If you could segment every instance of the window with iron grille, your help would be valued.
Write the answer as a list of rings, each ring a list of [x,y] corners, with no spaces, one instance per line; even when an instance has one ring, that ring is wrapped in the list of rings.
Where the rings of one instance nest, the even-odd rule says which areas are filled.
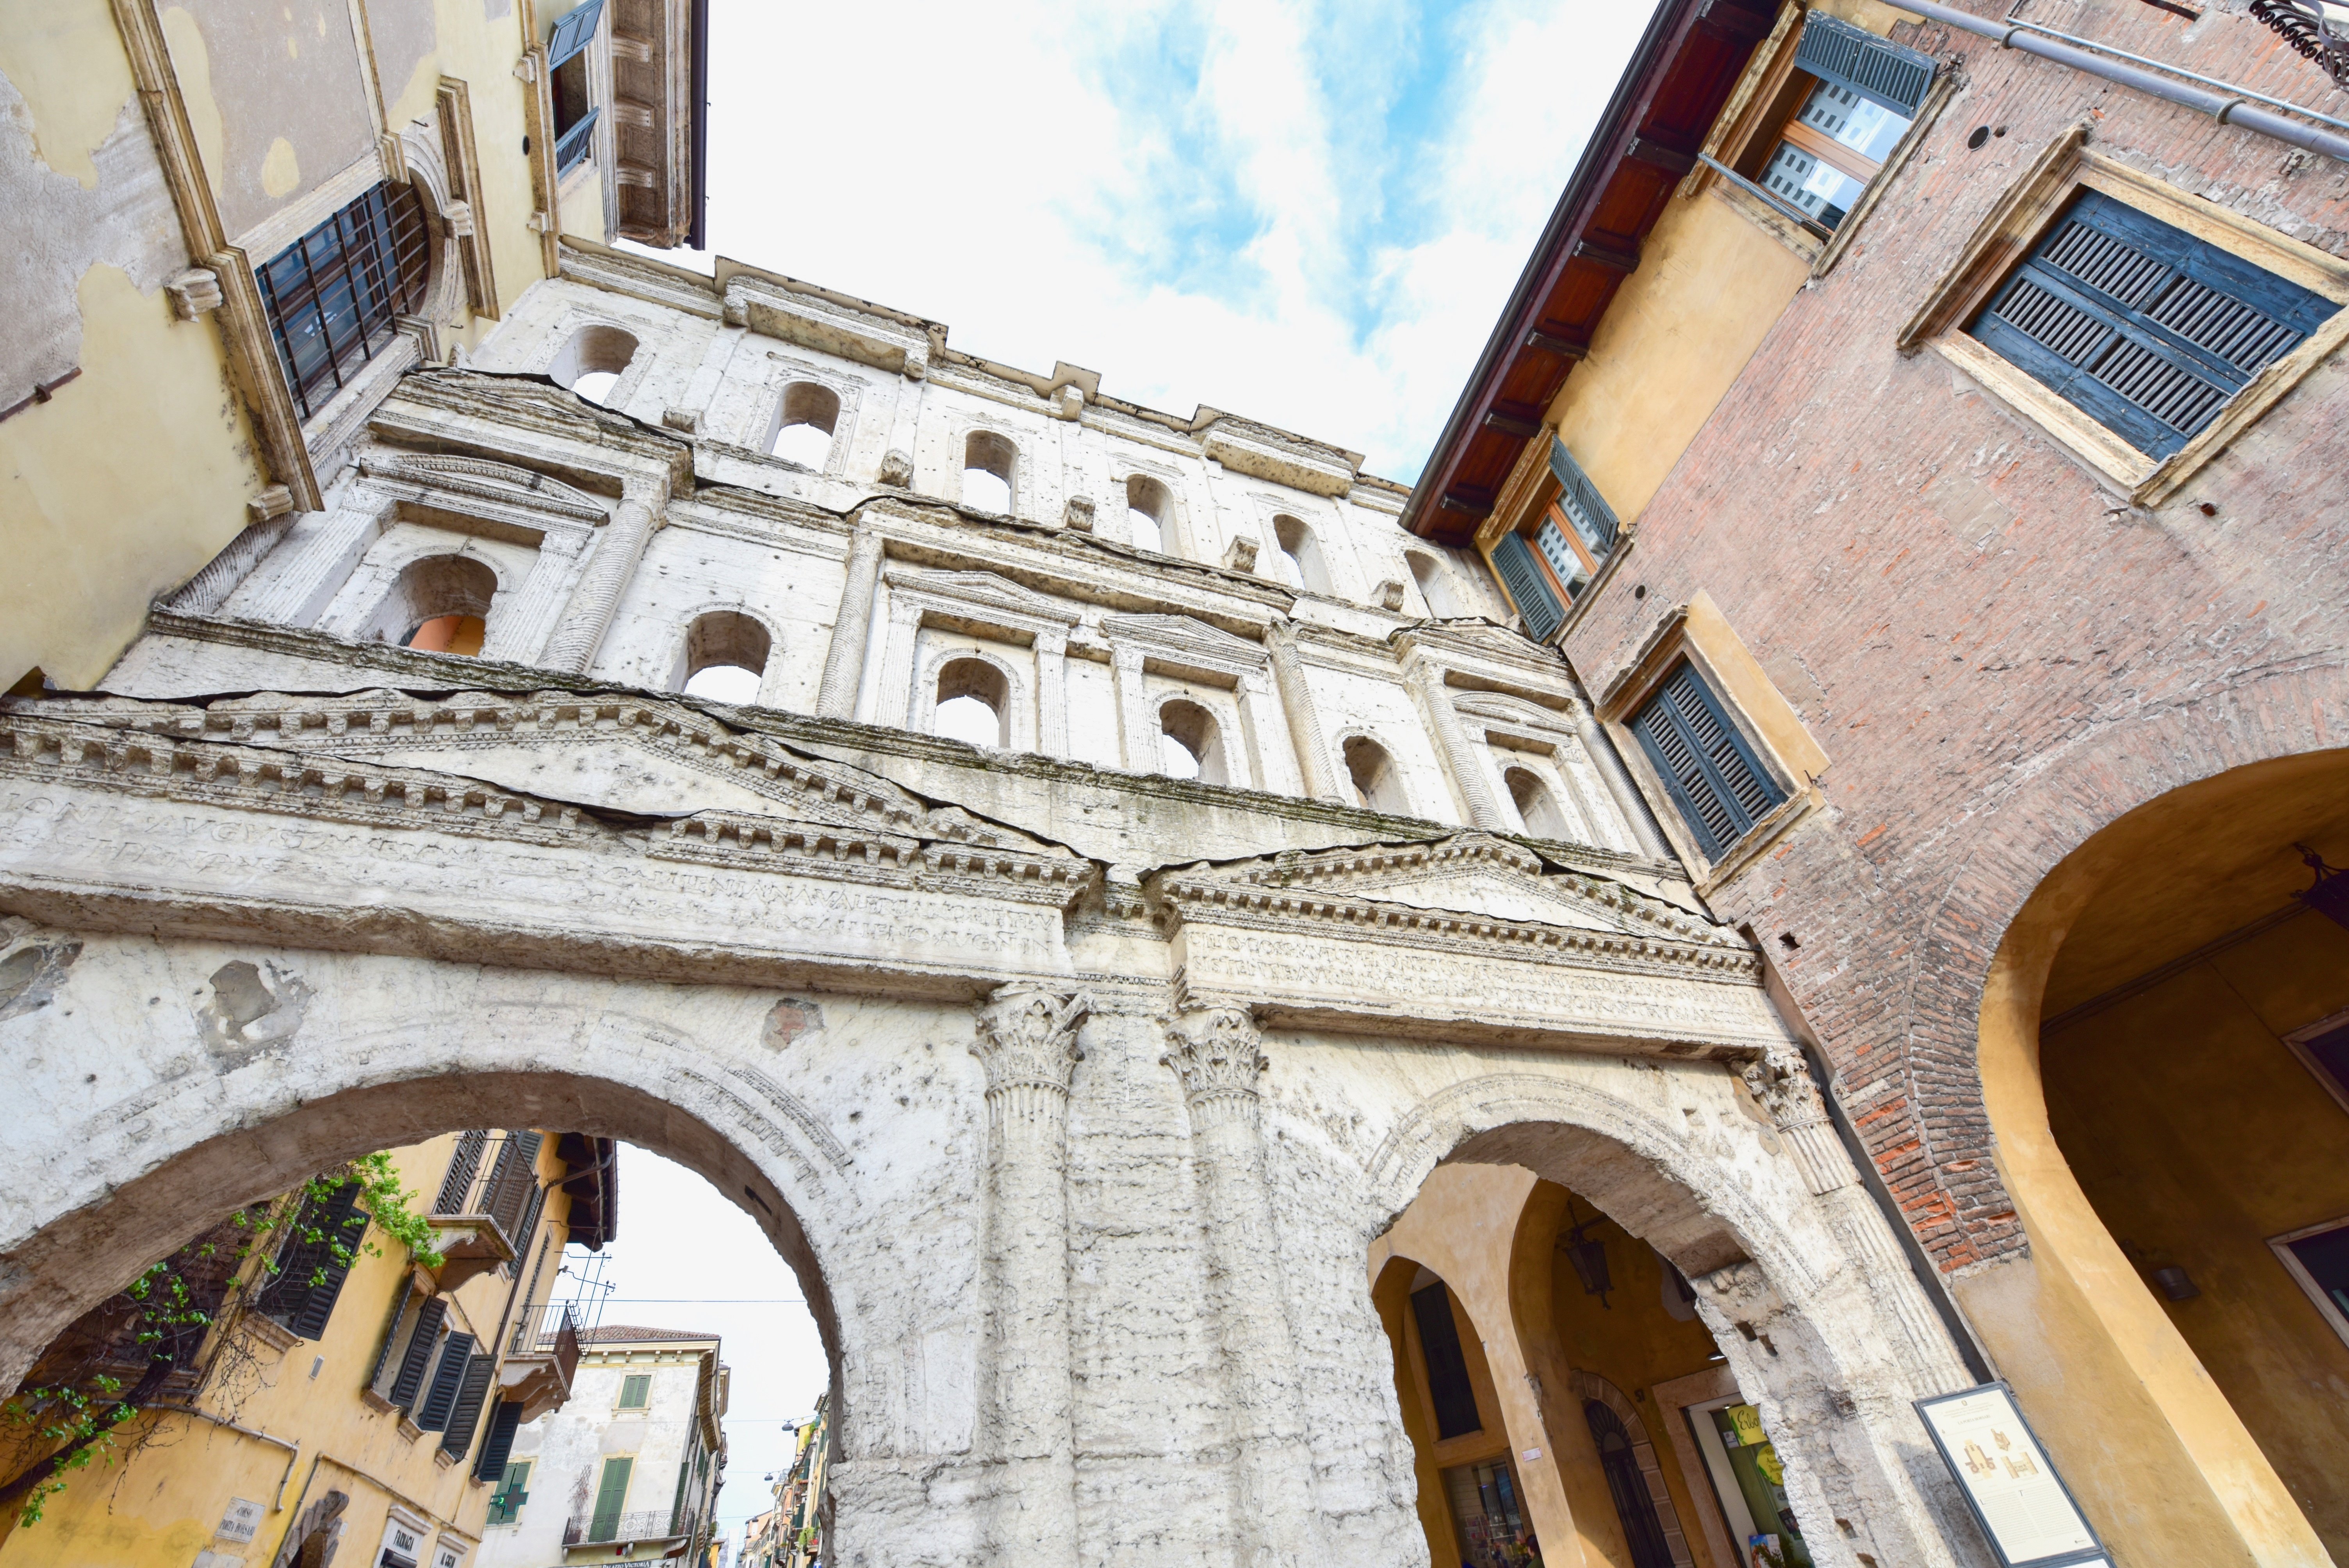
[[[1718,861],[1754,824],[1787,798],[1785,792],[1762,765],[1717,698],[1684,659],[1632,719],[1632,729],[1707,859]]]
[[[396,318],[421,308],[429,278],[430,242],[420,198],[412,185],[376,185],[259,269],[258,280],[275,342],[301,417],[308,420],[396,335]]]
[[[2096,191],[2082,191],[1966,330],[1973,336],[2147,455],[2165,459],[2209,424],[2224,404],[2268,366],[2293,349],[2339,307],[2329,300]]]

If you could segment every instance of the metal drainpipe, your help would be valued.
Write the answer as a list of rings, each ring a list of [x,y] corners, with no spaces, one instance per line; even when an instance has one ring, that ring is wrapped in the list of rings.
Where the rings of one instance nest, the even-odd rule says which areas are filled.
[[[290,1454],[277,1488],[272,1511],[282,1512],[285,1507],[283,1495],[300,1454],[300,1442],[282,1439],[191,1405],[150,1403],[148,1408],[195,1417],[222,1428],[285,1449]]]
[[[2156,98],[2211,115],[2220,123],[2246,129],[2303,150],[2349,162],[2349,138],[2292,120],[2251,104],[2250,91],[2229,85],[2216,91],[2159,76],[2040,35],[2026,25],[1990,20],[1930,0],[1888,0],[1898,8],[1998,42],[2003,46],[2043,57],[2090,75],[2132,88]]]

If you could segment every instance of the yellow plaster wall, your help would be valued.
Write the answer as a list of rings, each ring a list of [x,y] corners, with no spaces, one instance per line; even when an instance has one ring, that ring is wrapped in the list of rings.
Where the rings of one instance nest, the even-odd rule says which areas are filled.
[[[1807,276],[1807,263],[1717,200],[1674,198],[1642,247],[1640,267],[1626,279],[1599,326],[1588,356],[1575,367],[1548,413],[1568,448],[1624,522],[1635,521]]]
[[[2140,1271],[2184,1265],[2203,1294],[2182,1303],[2157,1298],[2338,1560],[2349,1560],[2349,1482],[2340,1460],[2349,1450],[2349,1349],[2288,1275],[2264,1239],[2349,1214],[2349,1118],[2280,1037],[2349,1006],[2349,933],[2311,912],[2042,1041],[2051,1127],[2082,1188],[2124,1253]]]
[[[440,1433],[420,1433],[362,1395],[410,1268],[408,1252],[371,1226],[366,1240],[378,1255],[362,1254],[352,1268],[320,1341],[298,1341],[288,1351],[241,1335],[245,1350],[218,1357],[194,1405],[264,1433],[300,1442],[301,1453],[289,1471],[286,1450],[187,1415],[160,1412],[140,1417],[129,1429],[154,1429],[156,1438],[123,1464],[78,1471],[36,1525],[18,1528],[0,1543],[0,1568],[185,1568],[199,1551],[216,1549],[267,1564],[302,1509],[331,1487],[351,1496],[338,1562],[373,1563],[393,1501],[479,1541],[491,1489],[471,1484],[470,1463],[446,1464],[438,1456]],[[456,1289],[447,1325],[492,1340],[517,1284],[493,1270]],[[392,1152],[394,1163],[419,1209],[428,1206],[448,1166],[454,1133]],[[214,1541],[214,1533],[233,1498],[260,1502],[267,1511],[251,1545]],[[564,1173],[550,1137],[539,1154],[541,1181]],[[548,1195],[547,1214],[559,1225],[569,1201],[558,1191]],[[552,1288],[552,1274],[538,1282],[541,1300]]]
[[[51,397],[0,423],[0,551],[9,562],[9,613],[0,619],[0,680],[11,682],[36,665],[62,687],[92,686],[140,631],[150,601],[181,584],[233,540],[246,523],[245,502],[267,484],[218,334],[209,324],[178,322],[163,292],[143,296],[120,269],[101,263],[86,272],[78,289],[83,321],[82,373]]]

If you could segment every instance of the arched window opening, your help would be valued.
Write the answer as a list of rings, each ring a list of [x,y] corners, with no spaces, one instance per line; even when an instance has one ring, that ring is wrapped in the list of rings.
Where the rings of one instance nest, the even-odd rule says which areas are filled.
[[[1002,672],[986,659],[959,657],[950,661],[939,670],[934,730],[936,735],[990,748],[1009,748],[1009,686]]]
[[[548,370],[549,378],[589,401],[602,403],[634,358],[639,345],[636,336],[619,328],[597,325],[578,330],[564,346]]]
[[[1276,540],[1286,565],[1285,572],[1293,584],[1305,592],[1325,594],[1330,592],[1329,573],[1313,532],[1301,520],[1286,514],[1275,517],[1273,525]]]
[[[1205,783],[1222,784],[1229,782],[1220,729],[1213,715],[1199,705],[1183,698],[1166,702],[1160,709],[1162,770],[1173,777],[1194,779]]]
[[[1462,607],[1457,591],[1446,568],[1433,557],[1419,551],[1406,551],[1406,562],[1432,615],[1440,618],[1452,618],[1473,613]]]
[[[1018,450],[1009,439],[989,431],[974,431],[967,438],[961,498],[964,504],[974,509],[1005,514],[1012,513]]]
[[[1400,815],[1411,815],[1411,808],[1392,758],[1380,745],[1363,735],[1348,738],[1342,748],[1344,760],[1360,804],[1366,809]]]
[[[738,611],[711,611],[698,617],[687,631],[682,690],[687,695],[736,704],[755,704],[771,646],[771,634],[761,622]]]
[[[1527,833],[1538,837],[1565,841],[1572,835],[1547,784],[1532,770],[1522,766],[1507,768],[1505,777],[1511,798]]]
[[[826,468],[832,449],[841,407],[840,399],[833,391],[816,383],[800,382],[787,387],[779,406],[777,428],[769,448],[772,455],[820,473]]]
[[[1600,1400],[1586,1400],[1584,1411],[1632,1558],[1632,1568],[1672,1568],[1673,1558],[1631,1440],[1616,1413]]]
[[[1128,477],[1126,488],[1130,537],[1135,547],[1161,553],[1172,553],[1169,536],[1173,509],[1171,495],[1164,484],[1147,476],[1136,475]]]
[[[463,556],[436,556],[415,562],[403,569],[391,592],[390,615],[378,618],[378,624],[400,625],[399,645],[419,650],[477,656],[482,648],[486,620],[497,586],[495,573],[481,561]]]

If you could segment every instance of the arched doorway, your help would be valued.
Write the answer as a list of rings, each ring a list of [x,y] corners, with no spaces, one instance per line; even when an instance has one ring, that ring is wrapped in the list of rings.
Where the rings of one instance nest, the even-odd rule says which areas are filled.
[[[2049,1339],[2067,1345],[2062,1395],[2047,1388],[2033,1416],[2073,1442],[2063,1453],[2115,1510],[2137,1511],[2168,1550],[2202,1561],[2300,1562],[2349,1554],[2349,1487],[2341,1480],[2349,1432],[2337,1389],[2349,1384],[2349,1316],[2330,1292],[2349,1233],[2349,1088],[2333,1077],[2332,1031],[2349,1021],[2349,932],[2296,896],[2313,882],[2301,845],[2337,865],[2349,859],[2349,750],[2255,762],[2174,789],[2120,817],[2082,842],[2038,884],[2003,936],[1984,995],[1981,1056],[1984,1099],[1999,1140],[1999,1168],[2033,1246],[2029,1304]],[[2121,1470],[2100,1462],[2092,1427],[2116,1420],[2141,1434],[2138,1461]],[[1959,1295],[1976,1316],[2013,1305],[2013,1284],[1989,1277]]]

